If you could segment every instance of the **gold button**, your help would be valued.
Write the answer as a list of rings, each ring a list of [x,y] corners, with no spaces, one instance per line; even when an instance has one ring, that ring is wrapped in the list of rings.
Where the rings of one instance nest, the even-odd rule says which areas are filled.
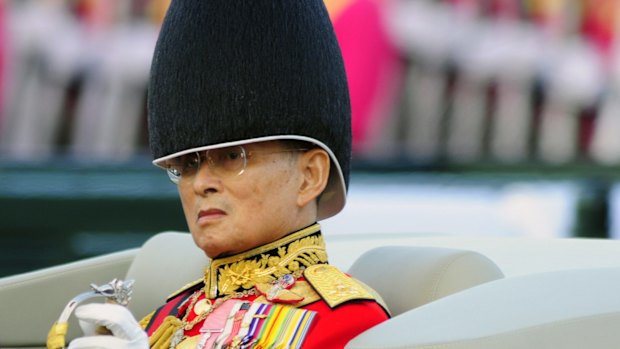
[[[212,306],[210,300],[204,299],[202,299],[196,303],[193,310],[196,315],[200,315],[210,310]]]

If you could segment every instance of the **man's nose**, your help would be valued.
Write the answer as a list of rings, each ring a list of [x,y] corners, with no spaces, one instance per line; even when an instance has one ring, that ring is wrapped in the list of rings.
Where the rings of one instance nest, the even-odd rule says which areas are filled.
[[[198,195],[205,194],[212,192],[216,192],[221,190],[221,179],[211,168],[206,162],[202,162],[197,170],[195,175],[193,179],[193,184],[194,190]]]

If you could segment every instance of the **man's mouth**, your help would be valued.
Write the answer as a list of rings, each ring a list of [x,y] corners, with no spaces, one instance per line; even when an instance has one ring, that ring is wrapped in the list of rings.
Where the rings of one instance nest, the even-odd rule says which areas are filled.
[[[218,220],[227,215],[225,211],[218,209],[212,208],[204,210],[200,210],[197,217],[197,223],[200,224],[207,224],[215,221]]]

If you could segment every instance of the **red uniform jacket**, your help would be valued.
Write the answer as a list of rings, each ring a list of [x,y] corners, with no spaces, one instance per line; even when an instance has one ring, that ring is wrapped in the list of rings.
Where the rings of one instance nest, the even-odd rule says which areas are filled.
[[[315,224],[275,242],[238,255],[212,261],[204,279],[183,288],[171,296],[166,303],[142,322],[149,336],[151,347],[168,349],[171,342],[175,348],[265,348],[271,346],[285,348],[343,348],[348,341],[365,330],[387,319],[389,315],[374,292],[366,286],[328,264],[319,225]]]

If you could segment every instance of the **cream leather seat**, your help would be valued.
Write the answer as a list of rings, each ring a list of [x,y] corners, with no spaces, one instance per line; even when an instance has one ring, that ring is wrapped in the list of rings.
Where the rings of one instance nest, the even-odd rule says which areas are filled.
[[[494,263],[479,253],[461,250],[433,247],[412,247],[387,246],[371,250],[362,255],[349,270],[350,274],[375,289],[386,302],[393,315],[398,314],[447,295],[476,285],[503,277],[502,273]],[[135,280],[134,295],[130,308],[138,318],[144,316],[161,304],[169,294],[177,290],[182,286],[201,277],[208,260],[204,253],[194,245],[189,234],[175,233],[161,233],[150,239],[142,246],[127,273],[127,277]]]
[[[138,320],[164,303],[169,295],[188,283],[203,277],[204,268],[208,265],[208,259],[202,250],[195,245],[190,235],[186,233],[166,232],[158,234],[147,240],[139,250],[125,277],[135,280],[133,298],[128,306]]]
[[[349,273],[372,288],[379,293],[390,309],[392,316],[398,315],[404,312],[462,290],[503,277],[501,270],[491,260],[479,253],[470,251],[437,247],[403,246],[385,246],[375,248],[366,252],[360,256],[350,268]]]
[[[355,338],[347,345],[346,349],[429,349],[433,348],[458,349],[520,349],[524,348],[549,349],[619,348],[620,340],[620,268],[596,268],[589,269],[557,271],[506,278],[465,290],[404,313],[365,332]]]
[[[164,303],[167,296],[189,282],[201,278],[208,259],[194,244],[190,235],[186,233],[167,232],[155,235],[140,248],[106,256],[98,257],[8,278],[0,279],[0,298],[3,303],[3,312],[0,316],[0,348],[30,347],[43,349],[47,332],[66,304],[72,297],[87,290],[90,283],[102,284],[116,278],[135,280],[133,298],[129,306],[138,320]],[[376,289],[385,300],[393,314],[398,314],[458,291],[502,277],[501,271],[487,258],[476,252],[436,247],[382,247],[369,251],[360,257],[350,269],[352,275]],[[68,338],[80,335],[79,327],[72,316]],[[40,305],[33,308],[37,312],[24,311],[32,301],[41,299],[45,298]],[[356,260],[357,254],[347,257]]]

